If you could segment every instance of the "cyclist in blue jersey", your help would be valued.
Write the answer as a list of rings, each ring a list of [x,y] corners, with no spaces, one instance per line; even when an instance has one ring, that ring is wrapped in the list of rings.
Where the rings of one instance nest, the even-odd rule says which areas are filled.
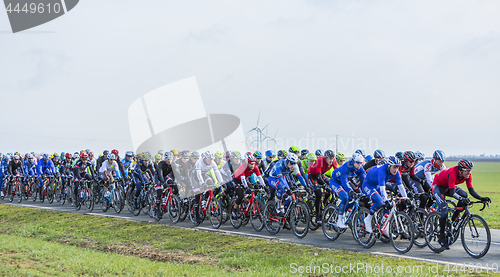
[[[124,168],[125,178],[128,179],[129,177],[129,171],[131,164],[132,166],[133,159],[132,161],[133,153],[132,151],[127,151],[125,155],[125,158],[122,159],[121,162],[122,163]]]
[[[297,155],[293,153],[289,153],[285,159],[278,161],[270,171],[268,181],[270,187],[277,191],[276,196],[277,203],[276,207],[278,215],[280,217],[284,216],[284,206],[282,202],[283,195],[286,189],[291,189],[283,176],[293,173],[295,173],[300,182],[302,186],[306,187],[306,183],[304,179],[301,175],[297,163],[298,163],[298,159]]]
[[[441,150],[436,150],[433,154],[433,160],[426,160],[415,165],[413,169],[410,174],[411,179],[410,184],[413,189],[416,193],[420,193],[425,191],[429,191],[431,190],[434,177],[435,174],[447,168],[444,164],[445,158],[445,153]]]
[[[371,219],[373,215],[383,204],[385,202],[387,208],[391,206],[388,200],[386,189],[386,182],[394,178],[398,187],[400,194],[405,198],[407,198],[406,192],[404,188],[399,170],[401,166],[401,161],[397,158],[391,155],[388,159],[388,163],[381,166],[375,167],[369,170],[363,183],[362,188],[365,195],[373,201],[369,214],[364,220],[366,231],[372,233]]]
[[[349,180],[355,177],[358,177],[361,183],[365,180],[366,174],[364,168],[362,167],[364,159],[359,153],[353,153],[352,159],[342,165],[333,171],[332,176],[329,183],[330,188],[334,191],[341,200],[339,207],[339,217],[336,225],[340,228],[346,228],[344,214],[349,199],[353,197],[355,193],[350,184],[349,185]]]
[[[276,153],[275,152],[271,150],[267,150],[265,153],[266,158],[262,161],[265,169],[267,169],[269,165],[274,159],[276,155]],[[265,171],[264,169],[263,172]]]
[[[37,164],[35,160],[34,161],[34,157],[32,154],[28,154],[27,160],[26,160],[24,164],[26,175],[27,173],[27,177],[25,180],[25,193],[27,196],[28,184],[28,178],[32,177],[30,176],[35,176],[37,172]]]
[[[42,159],[39,160],[37,166],[37,172],[39,184],[39,188],[40,192],[43,184],[42,177],[43,174],[55,175],[56,171],[53,162],[49,159],[49,155],[44,153]]]
[[[6,166],[5,161],[5,157],[4,155],[0,153],[0,197],[4,197],[3,188],[3,175],[5,171]]]

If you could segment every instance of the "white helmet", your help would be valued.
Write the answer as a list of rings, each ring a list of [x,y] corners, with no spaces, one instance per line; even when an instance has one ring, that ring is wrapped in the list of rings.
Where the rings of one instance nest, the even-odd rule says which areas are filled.
[[[352,156],[352,160],[355,162],[361,163],[359,162],[364,162],[364,159],[362,155],[358,153],[354,153]]]
[[[289,153],[286,157],[287,162],[289,162],[293,164],[296,164],[298,162],[298,158],[296,154],[292,153]]]

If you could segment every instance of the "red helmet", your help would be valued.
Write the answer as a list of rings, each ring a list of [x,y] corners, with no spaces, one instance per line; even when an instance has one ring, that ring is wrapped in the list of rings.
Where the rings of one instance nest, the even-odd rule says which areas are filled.
[[[247,163],[250,164],[255,163],[256,161],[255,157],[249,152],[246,155]]]
[[[93,152],[90,151],[88,154],[90,156],[94,156]]]
[[[72,157],[72,154],[68,152],[68,153],[65,154],[65,157]]]
[[[88,158],[88,154],[85,152],[84,152],[80,154],[80,158]]]
[[[110,152],[114,154],[114,155],[118,155],[119,153],[120,152],[116,149],[114,149]]]

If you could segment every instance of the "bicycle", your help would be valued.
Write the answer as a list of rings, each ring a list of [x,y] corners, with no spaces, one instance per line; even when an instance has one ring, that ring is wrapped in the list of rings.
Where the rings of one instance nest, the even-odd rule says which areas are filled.
[[[381,239],[389,240],[392,244],[396,251],[402,254],[407,253],[412,247],[414,243],[414,236],[413,223],[408,215],[402,212],[397,211],[396,206],[404,199],[399,197],[395,199],[391,196],[389,201],[391,202],[392,206],[387,217],[383,216],[381,217],[386,219],[381,223],[379,217],[373,215],[372,222],[372,233],[367,232],[365,226],[364,219],[369,214],[369,210],[365,208],[360,208],[354,218],[352,225],[352,231],[354,239],[364,248],[371,248],[375,243],[377,239],[383,240]],[[382,211],[383,207],[378,210]]]
[[[159,207],[156,207],[157,196],[155,195],[153,199],[155,204],[152,205],[153,209],[152,213],[153,217],[156,221],[160,221],[164,213],[167,212],[169,216],[170,221],[175,224],[179,221],[180,217],[181,210],[180,205],[181,200],[178,196],[173,194],[172,188],[170,186],[162,190],[162,201]]]
[[[141,212],[142,210],[144,214],[149,214],[150,204],[150,200],[148,196],[149,189],[151,182],[146,182],[148,183],[143,183],[143,187],[137,199],[135,199],[135,193],[137,189],[137,187],[135,187],[127,192],[127,206],[129,210],[133,215],[138,216]],[[136,200],[136,204],[135,206],[135,202]]]
[[[457,207],[452,210],[459,212],[455,220],[452,220],[453,215],[448,214],[447,221],[447,225],[445,229],[446,238],[450,246],[457,241],[459,235],[460,235],[463,247],[468,254],[474,258],[480,258],[487,254],[491,244],[491,235],[489,227],[485,220],[480,216],[470,212],[469,207],[477,203],[481,203],[484,205],[479,211],[483,211],[487,205],[489,209],[489,203],[485,201],[473,201],[464,207]],[[440,227],[439,225],[440,211],[434,211],[428,215],[427,219],[425,222],[425,237],[427,244],[431,250],[437,253],[444,251],[444,248],[438,243]],[[478,245],[477,250],[471,248]]]
[[[102,197],[100,203],[101,209],[104,213],[105,212],[112,206],[117,214],[118,214],[122,211],[123,203],[122,194],[120,190],[121,185],[117,182],[111,182],[113,183],[104,182],[109,184],[107,184],[108,189],[106,192],[105,188],[106,184],[101,188],[101,193]]]
[[[24,185],[22,185],[22,179],[25,177],[18,174],[16,175],[11,177],[11,179],[9,182],[9,186],[8,190],[9,194],[9,202],[13,202],[14,198],[18,197],[18,203],[22,203],[23,195]]]
[[[339,236],[347,230],[346,228],[340,228],[337,226],[339,211],[338,204],[329,204],[324,210],[322,216],[322,226],[323,232],[326,238],[331,241],[335,241]],[[361,208],[359,203],[362,198],[367,197],[362,193],[356,193],[352,199],[347,203],[345,213],[345,222],[348,226],[352,228],[352,221],[359,210]]]
[[[193,224],[197,226],[203,222],[208,213],[208,216],[213,228],[217,229],[221,226],[222,222],[222,211],[220,202],[214,196],[213,191],[214,190],[210,189],[205,192],[193,197],[190,202],[189,216]],[[199,204],[198,215],[196,214],[195,207],[195,197],[199,197]],[[201,217],[201,221],[197,221],[197,217]]]
[[[264,211],[264,223],[269,233],[275,235],[284,227],[287,222],[291,223],[291,228],[296,237],[303,238],[308,234],[310,219],[309,210],[304,202],[297,199],[295,195],[297,193],[308,194],[303,188],[298,189],[296,188],[292,190],[288,190],[283,196],[283,201],[285,201],[286,210],[283,217],[279,216],[276,209],[277,201],[273,200],[267,202]]]
[[[331,189],[328,184],[324,186],[317,184],[321,190],[322,194],[322,200],[320,206],[320,210],[317,214],[315,203],[315,194],[311,193],[304,199],[306,204],[309,209],[310,217],[310,221],[309,228],[314,231],[318,229],[322,224],[320,223],[316,223],[316,218],[318,214],[322,217],[322,212],[328,205],[333,204],[337,204],[337,198],[335,193]]]
[[[94,207],[93,194],[92,190],[89,185],[90,184],[94,182],[91,180],[85,179],[81,179],[80,182],[79,192],[75,197],[74,205],[76,210],[80,210],[82,204],[84,204],[88,211],[92,212]]]
[[[259,232],[263,229],[264,225],[264,214],[263,216],[265,206],[262,200],[256,198],[256,192],[258,194],[264,191],[264,189],[260,187],[260,184],[252,186],[255,188],[251,189],[249,188],[250,193],[245,194],[244,198],[239,206],[239,210],[234,212],[240,216],[236,218],[232,216],[233,209],[234,203],[230,206],[229,216],[231,224],[234,228],[239,229],[242,225],[246,225],[250,221],[255,231]]]
[[[60,202],[62,206],[63,205],[65,204],[67,197],[69,202],[70,191],[71,189],[71,182],[73,178],[72,176],[67,176],[63,175],[62,177],[61,175],[61,183],[62,181],[61,187],[61,191],[58,202]]]

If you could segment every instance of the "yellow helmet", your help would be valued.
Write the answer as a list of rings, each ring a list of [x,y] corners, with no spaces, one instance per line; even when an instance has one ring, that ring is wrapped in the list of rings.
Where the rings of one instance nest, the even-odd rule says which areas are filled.
[[[179,152],[177,150],[173,149],[170,151],[173,152],[174,155],[177,156],[179,155]]]

